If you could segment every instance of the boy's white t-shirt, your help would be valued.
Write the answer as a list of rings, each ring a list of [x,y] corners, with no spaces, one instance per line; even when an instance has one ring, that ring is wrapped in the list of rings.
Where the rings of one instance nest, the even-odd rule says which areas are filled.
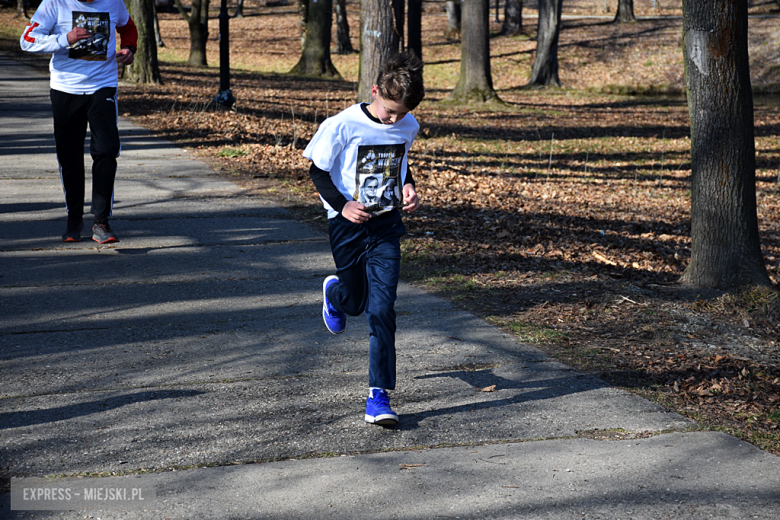
[[[399,121],[391,125],[383,124],[372,120],[364,112],[360,104],[356,104],[323,122],[303,153],[316,167],[328,172],[336,188],[349,200],[359,201],[367,207],[367,211],[376,214],[384,213],[400,206],[402,199],[402,190],[407,174],[407,154],[419,130],[419,124],[411,114],[407,114]],[[320,196],[329,218],[333,218],[339,214]]]
[[[91,94],[102,88],[117,86],[116,43],[116,26],[123,27],[128,23],[129,15],[122,0],[96,0],[89,2],[74,0],[44,0],[34,14],[20,40],[22,49],[30,52],[52,53],[50,68],[51,75],[50,84],[52,89],[76,95]],[[74,27],[84,27],[92,33],[92,37],[69,45],[66,36]]]

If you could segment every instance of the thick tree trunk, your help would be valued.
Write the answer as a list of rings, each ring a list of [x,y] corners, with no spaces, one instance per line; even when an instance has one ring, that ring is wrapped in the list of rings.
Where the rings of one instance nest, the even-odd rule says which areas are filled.
[[[190,52],[188,60],[188,64],[196,67],[207,67],[206,49],[206,45],[208,38],[208,14],[209,0],[192,0],[191,10],[189,16],[186,12],[180,0],[175,0],[175,3],[180,13],[188,24],[190,40]]]
[[[394,25],[394,18],[392,10],[392,4],[386,0],[362,0],[360,6],[360,56],[358,90],[358,102],[371,102],[370,90],[375,82],[380,65],[385,58],[398,51],[399,43]]]
[[[617,13],[614,22],[617,23],[627,23],[636,21],[634,14],[633,0],[619,0],[618,3]]]
[[[331,61],[330,52],[331,32],[333,7],[332,0],[307,0],[306,21],[302,53],[300,59],[290,72],[296,74],[341,78]]]
[[[452,100],[465,101],[477,101],[482,102],[499,99],[493,88],[491,73],[489,47],[489,7],[488,0],[463,0],[462,40],[461,45],[461,64],[459,81],[451,95]]]
[[[162,84],[157,56],[157,48],[154,27],[155,16],[154,11],[154,0],[125,0],[126,7],[136,25],[138,33],[137,49],[134,58],[134,62],[129,66],[125,67],[123,79],[127,81],[146,84]]]
[[[156,46],[159,48],[164,48],[165,46],[163,39],[162,40],[159,24],[159,20],[157,15],[157,11],[155,2],[151,2],[154,8],[154,30]]]
[[[356,52],[351,43],[348,20],[345,0],[337,0],[336,3],[335,8],[337,23],[336,54],[350,54]]]
[[[501,35],[518,35],[523,33],[522,20],[522,16],[523,0],[506,0],[505,5],[504,19],[501,31]]]
[[[557,53],[561,20],[562,0],[539,0],[539,12],[536,57],[528,85],[546,86],[551,85],[561,86],[558,73],[559,67]]]
[[[747,284],[770,285],[760,247],[756,207],[753,105],[748,62],[748,16],[746,3],[727,0],[683,0],[683,41],[685,72],[691,130],[692,189],[691,196],[691,261],[681,280],[697,286],[728,289]]]
[[[461,29],[461,22],[462,18],[461,13],[461,0],[447,0],[445,6],[448,24],[445,34],[445,38],[452,39],[456,38],[460,35]]]
[[[234,14],[234,18],[238,18],[239,19],[244,18],[244,12],[243,14],[244,4],[244,0],[238,0],[236,10]]]
[[[407,0],[407,26],[408,32],[407,49],[414,53],[418,58],[422,59],[422,30],[421,26],[422,22],[422,0]]]

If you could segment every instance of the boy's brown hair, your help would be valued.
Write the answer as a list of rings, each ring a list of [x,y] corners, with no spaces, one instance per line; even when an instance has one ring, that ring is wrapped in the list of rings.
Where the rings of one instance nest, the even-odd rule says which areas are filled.
[[[422,61],[409,51],[395,54],[386,59],[380,66],[376,82],[379,93],[383,98],[393,101],[402,103],[410,111],[415,109],[424,97],[424,90],[422,73],[423,67]]]

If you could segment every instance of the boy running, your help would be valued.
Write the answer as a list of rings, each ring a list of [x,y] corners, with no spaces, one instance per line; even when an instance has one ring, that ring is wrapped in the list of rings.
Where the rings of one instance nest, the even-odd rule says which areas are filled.
[[[323,319],[329,331],[338,335],[345,330],[347,315],[358,316],[365,311],[369,326],[369,395],[366,405],[365,422],[386,426],[398,424],[398,417],[390,407],[387,391],[395,388],[396,376],[395,333],[396,317],[394,310],[400,267],[400,238],[405,232],[398,206],[410,212],[419,208],[419,201],[407,163],[407,155],[420,126],[410,112],[423,100],[422,61],[410,54],[391,55],[381,66],[376,81],[371,90],[372,102],[356,104],[323,122],[302,155],[312,161],[310,175],[328,213],[331,248],[338,275],[328,276],[323,283]],[[392,195],[402,185],[402,201]]]

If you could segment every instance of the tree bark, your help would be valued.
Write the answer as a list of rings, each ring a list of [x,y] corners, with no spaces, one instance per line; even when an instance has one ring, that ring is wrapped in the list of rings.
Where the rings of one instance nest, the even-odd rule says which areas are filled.
[[[522,16],[523,0],[506,0],[504,14],[504,19],[501,31],[501,35],[518,35],[523,33],[522,20]]]
[[[164,42],[162,38],[159,25],[159,21],[157,13],[156,4],[155,2],[151,2],[154,8],[154,30],[156,46],[159,48],[164,48],[165,46]]]
[[[383,60],[392,54],[398,52],[399,41],[394,26],[394,18],[391,3],[386,0],[362,0],[360,6],[360,56],[358,90],[357,101],[362,102],[371,102],[370,90],[375,82],[379,67]]]
[[[617,10],[616,16],[613,23],[627,23],[636,21],[634,14],[633,0],[619,0]]]
[[[133,63],[129,66],[125,67],[123,79],[131,82],[147,84],[162,84],[157,55],[157,49],[154,26],[155,17],[154,8],[154,0],[125,0],[126,7],[136,25],[138,36],[137,47]]]
[[[307,0],[305,20],[306,20],[301,58],[290,72],[296,74],[340,78],[340,75],[331,61],[330,52],[332,17],[333,7],[332,0]]]
[[[189,65],[197,67],[207,67],[206,46],[208,38],[208,14],[209,0],[192,0],[191,10],[189,16],[186,12],[180,0],[175,0],[176,6],[188,25],[190,40],[190,52],[188,60]]]
[[[351,43],[347,13],[345,0],[336,0],[335,8],[337,23],[337,43],[336,50],[337,54],[351,54],[356,52]]]
[[[234,18],[238,18],[239,19],[244,18],[244,11],[243,13],[244,5],[244,0],[238,0],[236,10],[234,14]]]
[[[493,88],[490,64],[489,43],[489,0],[463,0],[462,38],[461,45],[461,64],[459,81],[451,95],[452,100],[468,102],[473,101],[483,102],[499,99]]]
[[[455,39],[460,35],[462,18],[461,13],[461,0],[447,0],[445,6],[448,24],[445,36],[448,39]]]
[[[422,30],[421,26],[422,20],[422,0],[408,0],[407,5],[407,27],[408,31],[407,48],[422,60]]]
[[[536,56],[529,84],[538,86],[561,85],[558,73],[559,67],[557,54],[561,20],[562,0],[539,0],[539,12]]]
[[[746,2],[736,2],[729,0],[683,0],[683,50],[691,132],[692,187],[691,196],[691,260],[681,280],[697,286],[724,289],[732,289],[742,285],[771,285],[761,252],[756,209],[754,132],[752,93],[749,74],[748,47],[748,15]]]

